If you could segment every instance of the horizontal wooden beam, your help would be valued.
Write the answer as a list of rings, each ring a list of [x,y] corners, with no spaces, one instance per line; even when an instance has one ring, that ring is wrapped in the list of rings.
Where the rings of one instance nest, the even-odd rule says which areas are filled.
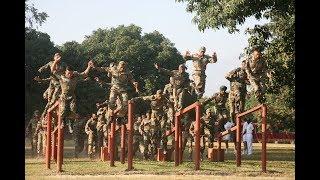
[[[237,117],[241,117],[248,114],[256,111],[260,109],[261,107],[262,109],[263,104],[260,105],[255,107],[251,109],[237,115]]]
[[[175,116],[179,116],[193,109],[194,108],[196,108],[194,107],[201,104],[197,101],[197,102],[194,103],[188,106],[180,111],[176,112],[175,115]]]

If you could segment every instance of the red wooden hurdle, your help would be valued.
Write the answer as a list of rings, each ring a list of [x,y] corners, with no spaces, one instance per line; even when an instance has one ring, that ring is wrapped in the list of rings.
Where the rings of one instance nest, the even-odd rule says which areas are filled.
[[[59,101],[56,101],[54,105],[50,108],[48,109],[46,119],[47,117],[47,123],[46,127],[47,131],[46,153],[45,160],[47,169],[50,169],[50,162],[51,158],[56,162],[57,166],[57,171],[60,172],[62,171],[63,155],[63,151],[64,143],[62,121],[59,110]],[[57,120],[55,117],[53,123],[52,125],[52,119],[53,113],[57,113]],[[57,125],[55,128],[56,120],[57,121]],[[53,126],[53,131],[52,129]]]
[[[266,158],[267,160],[266,153],[266,146],[267,138],[266,125],[267,107],[264,103],[260,105],[255,107],[249,110],[239,114],[236,117],[236,126],[230,129],[223,132],[220,132],[218,136],[218,152],[220,152],[221,146],[221,138],[226,135],[232,132],[232,131],[236,131],[236,165],[239,167],[241,164],[241,135],[242,125],[241,118],[244,116],[259,110],[261,111],[262,124],[261,122],[262,128],[261,136],[262,148],[261,157],[262,167],[262,171],[266,173]],[[220,153],[218,153],[219,157]]]

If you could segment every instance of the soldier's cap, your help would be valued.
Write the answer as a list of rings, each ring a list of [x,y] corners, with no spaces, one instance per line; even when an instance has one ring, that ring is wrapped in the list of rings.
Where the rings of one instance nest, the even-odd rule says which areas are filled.
[[[209,107],[206,111],[206,113],[210,113],[208,112],[212,113],[211,107],[210,109]]]
[[[220,91],[226,91],[227,89],[227,87],[223,85],[223,86],[220,87]]]
[[[200,47],[199,51],[202,52],[206,52],[206,48],[203,46],[201,47]]]
[[[182,67],[186,69],[187,69],[186,65],[185,64],[181,64],[180,63],[179,68]]]

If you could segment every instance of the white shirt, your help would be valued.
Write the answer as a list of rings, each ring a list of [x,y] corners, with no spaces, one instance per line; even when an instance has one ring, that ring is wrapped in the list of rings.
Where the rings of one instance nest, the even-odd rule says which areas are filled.
[[[246,129],[246,134],[252,134],[254,129],[253,124],[250,122],[251,123],[247,124]]]
[[[243,125],[242,130],[243,135],[248,125],[248,123],[246,121]]]
[[[235,124],[229,121],[224,125],[225,130],[228,130],[231,129],[234,125]]]

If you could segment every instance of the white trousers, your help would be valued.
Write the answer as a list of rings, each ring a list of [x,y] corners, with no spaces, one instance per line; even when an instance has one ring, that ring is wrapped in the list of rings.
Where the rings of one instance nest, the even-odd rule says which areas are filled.
[[[248,152],[247,150],[248,155],[251,155],[253,150],[252,142],[253,140],[253,135],[251,134],[245,134],[245,138],[247,143],[247,148]]]

